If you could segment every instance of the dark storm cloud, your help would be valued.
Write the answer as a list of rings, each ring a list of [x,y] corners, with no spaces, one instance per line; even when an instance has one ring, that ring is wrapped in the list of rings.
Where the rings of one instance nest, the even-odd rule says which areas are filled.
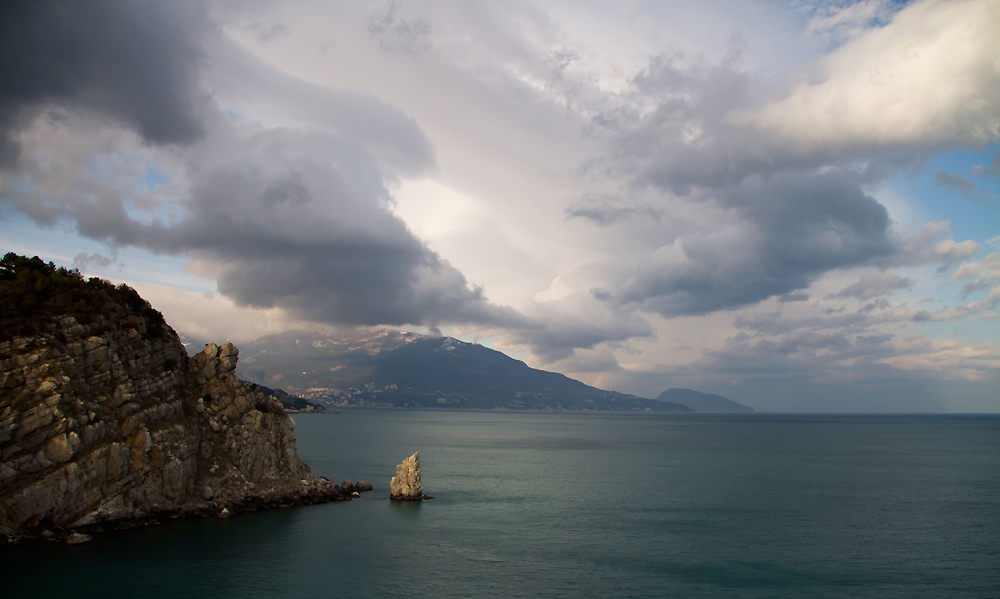
[[[718,206],[736,213],[740,218],[737,230],[723,234],[688,236],[675,243],[672,252],[662,259],[655,254],[626,282],[613,295],[620,304],[634,304],[667,317],[689,314],[700,314],[750,305],[772,296],[787,294],[806,287],[829,270],[863,264],[896,251],[889,234],[888,212],[876,200],[864,194],[851,177],[835,173],[823,174],[788,172],[714,191],[711,196]]]
[[[947,187],[963,195],[969,196],[977,189],[977,185],[963,177],[946,172],[939,169],[936,173],[935,182],[937,186]]]
[[[185,215],[175,222],[138,218],[125,208],[130,198],[115,187],[80,181],[87,194],[58,198],[60,202],[37,202],[49,190],[44,184],[34,192],[12,195],[26,213],[35,208],[36,221],[71,219],[82,235],[116,246],[132,245],[160,253],[190,256],[211,265],[220,291],[241,306],[285,308],[300,318],[334,324],[405,324],[474,323],[499,326],[525,326],[528,321],[513,311],[492,305],[484,297],[481,289],[469,286],[463,275],[414,237],[403,221],[387,209],[391,199],[380,164],[356,140],[321,131],[305,132],[292,129],[260,129],[254,126],[231,123],[217,126],[204,144],[188,150],[189,195],[178,206]],[[49,213],[38,214],[41,203]]]
[[[726,114],[751,102],[751,84],[748,77],[727,67],[693,68],[677,66],[683,57],[661,55],[651,59],[648,68],[633,79],[633,91],[626,103],[613,109],[603,111],[592,120],[592,133],[599,136],[607,135],[613,147],[612,162],[595,162],[591,167],[597,170],[604,169],[631,176],[633,185],[643,186],[654,185],[678,195],[686,195],[697,185],[735,184],[752,172],[769,172],[774,169],[756,141],[742,130],[727,124]]]
[[[415,121],[398,108],[367,92],[357,90],[331,88],[303,81],[261,61],[237,45],[223,41],[213,45],[213,58],[206,67],[213,94],[225,109],[235,112],[237,120],[244,111],[268,121],[308,130],[325,130],[354,140],[395,175],[423,175],[435,168],[434,147]]]
[[[221,37],[221,28],[209,27],[204,10],[194,3],[18,3],[4,6],[4,27],[17,35],[3,40],[4,107],[36,113],[22,124],[26,147],[46,150],[46,158],[28,152],[0,183],[0,198],[41,224],[72,223],[80,235],[117,247],[130,246],[193,259],[194,268],[215,277],[220,292],[242,306],[285,308],[298,318],[335,324],[476,324],[488,326],[534,328],[541,326],[514,311],[494,305],[456,269],[421,242],[391,210],[393,200],[387,186],[402,174],[421,175],[434,168],[433,147],[413,119],[369,93],[327,88],[301,81],[261,62]],[[144,168],[131,166],[146,149],[125,130],[104,127],[112,122],[126,125],[147,142],[186,142],[159,156],[170,181],[164,192],[144,191]],[[117,174],[107,178],[92,166],[110,162]],[[96,119],[75,107],[91,109],[106,118]],[[80,264],[96,263],[100,257],[80,256]]]
[[[10,0],[0,3],[0,165],[13,163],[19,152],[12,135],[35,115],[38,106],[53,105],[97,111],[133,127],[150,143],[189,143],[203,134],[201,118],[207,98],[198,85],[198,71],[203,54],[201,43],[211,26],[204,6],[195,2],[116,2],[109,0]]]
[[[882,147],[871,141],[796,147],[739,117],[769,103],[773,92],[727,62],[715,66],[689,61],[679,54],[656,57],[633,79],[631,89],[615,107],[601,109],[591,121],[590,135],[605,144],[607,152],[584,165],[583,175],[619,182],[621,193],[575,203],[566,212],[570,218],[583,218],[603,227],[630,227],[629,220],[648,222],[653,213],[662,224],[663,238],[647,258],[637,263],[633,276],[604,295],[618,306],[650,311],[669,317],[745,307],[771,297],[798,299],[797,293],[832,270],[859,267],[938,263],[951,264],[969,257],[978,247],[974,242],[952,242],[945,223],[905,238],[895,233],[886,208],[864,190],[929,156],[933,149],[899,143]],[[970,191],[972,183],[952,174],[938,173],[941,184]],[[649,192],[659,193],[662,204],[651,201],[645,214],[625,197],[649,197]],[[702,213],[701,226],[690,215]],[[695,222],[694,226],[678,226],[682,222]]]

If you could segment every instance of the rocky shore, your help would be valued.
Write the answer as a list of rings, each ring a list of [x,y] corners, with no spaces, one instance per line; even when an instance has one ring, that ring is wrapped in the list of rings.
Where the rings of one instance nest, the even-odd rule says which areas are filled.
[[[127,528],[167,518],[197,516],[227,517],[240,512],[349,499],[370,484],[337,484],[313,474],[297,455],[293,422],[276,399],[235,377],[238,350],[230,343],[209,346],[190,359],[173,330],[140,298],[142,310],[132,309],[127,302],[105,307],[104,314],[80,320],[70,315],[55,319],[40,331],[0,342],[0,541],[27,538],[66,538],[114,528]]]

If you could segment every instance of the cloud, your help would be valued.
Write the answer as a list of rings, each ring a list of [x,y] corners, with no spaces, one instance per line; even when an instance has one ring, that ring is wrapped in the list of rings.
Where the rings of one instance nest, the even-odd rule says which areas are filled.
[[[519,326],[515,324],[503,335],[507,344],[530,346],[534,354],[546,364],[570,358],[576,349],[590,350],[601,344],[623,342],[636,337],[652,337],[655,333],[647,322],[630,310],[617,310],[603,302],[581,293],[573,293],[557,300],[545,302],[527,302],[522,311],[528,322]]]
[[[220,292],[208,312],[239,308],[240,319],[265,312],[276,330],[293,321],[450,327],[489,336],[564,370],[617,373],[635,347],[664,347],[681,322],[712,323],[713,340],[644,359],[694,360],[684,373],[725,376],[725,367],[806,378],[830,380],[899,375],[895,366],[865,367],[890,354],[897,328],[995,315],[995,283],[970,274],[955,280],[977,295],[957,308],[907,305],[886,294],[910,284],[904,267],[969,265],[982,246],[952,238],[947,222],[901,232],[879,200],[878,183],[949,146],[996,139],[996,67],[985,59],[982,17],[994,9],[977,2],[929,2],[905,7],[870,1],[816,13],[808,33],[841,44],[792,85],[740,69],[736,51],[714,65],[699,54],[663,51],[631,78],[627,61],[592,58],[603,50],[528,2],[494,7],[475,3],[417,5],[394,1],[369,7],[340,4],[337,24],[314,22],[322,3],[282,5],[217,24],[199,4],[126,7],[146,28],[158,10],[174,47],[160,47],[155,34],[116,45],[155,72],[160,60],[169,88],[147,105],[170,104],[159,116],[192,126],[164,138],[145,120],[142,82],[80,72],[65,86],[53,71],[35,70],[55,92],[19,95],[0,79],[0,106],[17,108],[2,126],[23,149],[19,166],[0,167],[0,201],[44,225],[72,229],[84,237],[186,259],[189,270],[215,279]],[[469,211],[395,191],[419,178],[433,182],[424,195],[454,189]],[[489,301],[502,278],[518,281],[517,291],[501,297],[519,311]],[[333,35],[339,48],[321,55],[289,55]],[[514,254],[539,267],[532,280],[510,264]],[[33,61],[0,54],[0,73]],[[484,264],[508,264],[482,288]],[[853,284],[841,270],[878,269]],[[929,73],[939,78],[939,98],[922,86]],[[203,320],[188,319],[200,336],[216,330]],[[77,63],[118,65],[113,59],[83,57]],[[52,5],[17,10],[51,17]],[[452,237],[426,233],[446,221]],[[62,33],[52,39],[87,39],[88,32]],[[945,172],[946,186],[973,181]],[[164,183],[149,189],[144,179],[159,172]],[[94,253],[79,256],[79,265],[101,263]],[[339,87],[347,80],[378,93]],[[109,17],[126,31],[127,14]]]
[[[768,148],[762,146],[756,132],[728,122],[728,114],[752,101],[752,81],[746,74],[738,72],[728,65],[693,64],[680,53],[653,55],[647,67],[633,78],[630,92],[622,95],[619,103],[597,108],[588,129],[590,135],[610,148],[607,155],[586,165],[588,175],[608,175],[631,178],[633,187],[654,186],[684,197],[698,186],[735,185],[750,174],[768,174],[776,169]]]
[[[276,23],[268,27],[259,22],[255,22],[246,27],[248,30],[254,33],[254,37],[258,42],[265,43],[273,41],[278,38],[289,34],[290,30],[287,25],[280,23]]]
[[[700,314],[750,305],[772,296],[788,294],[806,287],[828,270],[868,264],[894,253],[897,249],[890,237],[888,213],[878,202],[863,193],[850,177],[833,173],[823,175],[789,172],[749,181],[744,185],[707,194],[717,205],[736,215],[735,224],[730,228],[718,227],[710,234],[687,236],[668,246],[661,247],[637,269],[636,273],[613,293],[614,300],[622,305],[637,304],[643,309],[669,317],[687,314]]]
[[[564,373],[580,374],[593,373],[603,373],[618,372],[623,369],[610,349],[606,347],[597,347],[593,349],[577,349],[573,355],[565,359],[547,364],[546,369]]]
[[[974,166],[971,170],[971,174],[978,176],[1000,175],[1000,150],[994,156],[990,166],[980,165]]]
[[[567,209],[567,215],[627,234],[639,230],[633,221],[660,222],[663,238],[644,259],[636,260],[632,275],[603,293],[615,306],[673,317],[744,308],[773,297],[790,299],[830,271],[851,268],[957,264],[982,250],[977,242],[952,240],[947,223],[932,223],[907,236],[895,230],[885,207],[866,191],[942,143],[957,143],[923,133],[891,140],[863,136],[843,137],[855,125],[871,133],[869,123],[827,125],[836,111],[818,115],[796,112],[795,98],[810,86],[795,88],[781,100],[772,100],[776,92],[726,63],[715,65],[677,53],[654,56],[617,103],[596,110],[589,131],[608,151],[584,165],[584,177],[620,183],[619,193],[580,198]],[[988,69],[970,90],[963,83],[960,92],[983,95],[968,136],[957,142],[981,142],[1000,134],[1000,104],[991,90],[994,81],[1000,90],[1000,73],[994,73],[991,38],[977,18],[994,10],[976,2],[962,4],[959,11],[933,2],[920,9],[886,7],[882,2],[855,6],[850,14],[831,10],[825,25],[814,20],[815,31],[842,23],[865,23],[855,36],[822,61],[831,83],[851,74],[844,57],[855,57],[861,47],[879,53],[866,57],[865,68],[899,69],[902,77],[917,68],[921,77],[939,73],[940,47],[931,43],[912,64],[895,65],[899,48],[918,43],[925,36],[939,36],[948,48],[968,50],[955,55],[959,69]],[[870,300],[881,293],[871,276],[849,292]],[[938,180],[955,188],[965,179],[944,172]],[[910,90],[905,81],[901,91],[889,85],[893,106]],[[816,98],[838,97],[832,83],[816,92]],[[877,107],[860,116],[883,119],[893,114]],[[651,189],[660,195],[642,203],[630,199]],[[904,279],[885,274],[879,285],[902,285]],[[775,126],[762,126],[762,114],[772,114]],[[934,109],[926,115],[930,128],[940,115]],[[947,31],[939,32],[937,18],[945,19]],[[959,112],[969,108],[958,104],[950,107]],[[808,109],[827,110],[810,104]]]
[[[80,54],[69,65],[101,66],[94,75],[69,76],[48,63],[63,56],[51,48],[47,58],[4,52],[3,68],[20,76],[31,71],[34,94],[5,86],[0,102],[33,109],[37,116],[19,129],[18,139],[26,150],[18,166],[0,179],[0,199],[43,225],[69,224],[81,235],[116,247],[131,246],[191,259],[190,267],[215,279],[221,292],[239,306],[283,309],[296,319],[341,324],[437,325],[447,323],[474,323],[485,326],[527,326],[529,321],[515,311],[492,304],[462,274],[415,236],[391,209],[393,199],[388,187],[402,174],[425,174],[434,168],[433,147],[418,126],[400,110],[367,93],[323,88],[282,74],[223,39],[219,28],[208,26],[203,9],[187,4],[151,9],[146,5],[110,6],[99,3],[75,4],[64,13],[42,2],[37,9],[22,8],[16,22],[37,33],[53,26],[56,41],[63,40]],[[111,49],[132,57],[152,72],[127,80],[108,75],[122,59],[107,54]],[[93,102],[101,117],[51,105]],[[150,191],[143,181],[153,168],[168,182]],[[194,90],[212,89],[211,102],[192,108]],[[177,103],[148,123],[146,110],[162,107],[163,103]],[[150,148],[149,142],[184,141],[184,148]],[[78,27],[61,19],[85,10]],[[115,40],[109,48],[96,42],[102,32]],[[177,126],[171,136],[158,134],[160,126]],[[26,34],[19,39],[41,44]],[[112,37],[106,28],[121,27]],[[16,54],[24,64],[6,58]]]
[[[566,209],[567,218],[580,218],[589,220],[601,226],[609,225],[620,220],[643,217],[659,222],[664,217],[664,210],[647,205],[624,205],[615,198],[596,196],[592,196],[576,202]]]
[[[914,373],[926,377],[931,376],[976,381],[986,379],[990,372],[1000,368],[1000,348],[996,344],[982,343],[965,344],[957,340],[937,340],[916,335],[897,340],[892,347],[892,354],[879,359],[878,364],[890,366],[895,369]]]
[[[982,246],[971,240],[957,242],[953,240],[948,222],[934,222],[924,224],[910,236],[898,236],[896,242],[901,251],[880,261],[879,266],[915,266],[930,264],[954,265],[973,256],[982,250]]]
[[[384,10],[371,16],[369,20],[368,31],[372,37],[378,39],[380,49],[386,52],[396,54],[409,54],[413,55],[430,49],[432,45],[429,39],[430,27],[427,22],[421,19],[405,19],[399,16],[402,5],[402,0],[391,0]]]
[[[265,335],[279,333],[285,330],[310,328],[310,323],[297,320],[286,311],[279,309],[259,310],[237,305],[231,299],[211,293],[186,290],[171,286],[139,281],[122,281],[111,277],[112,282],[127,282],[163,314],[166,320],[177,332],[190,349],[200,350],[204,344],[212,342],[218,343],[228,339],[239,345]]]
[[[942,1],[930,0],[906,5],[883,27],[868,29],[824,58],[812,81],[803,82],[783,98],[758,109],[748,109],[734,116],[735,122],[755,126],[774,135],[803,152],[904,148],[916,144],[928,146],[986,143],[1000,139],[1000,65],[996,60],[995,24],[1000,20],[1000,5],[989,0]]]
[[[858,282],[851,285],[830,297],[835,298],[845,298],[856,297],[862,300],[867,300],[884,295],[900,289],[911,289],[914,283],[910,278],[883,272],[881,273],[865,273]]]
[[[774,381],[783,378],[802,378],[821,384],[866,382],[896,379],[903,373],[925,380],[985,380],[1000,364],[1000,348],[994,343],[936,340],[917,334],[902,337],[889,333],[873,331],[835,331],[792,330],[783,332],[770,331],[765,334],[739,334],[727,340],[722,348],[706,351],[703,359],[670,371],[679,374],[699,373],[705,377],[715,376],[730,377],[736,375]]]
[[[42,107],[51,105],[97,112],[134,128],[146,142],[188,144],[204,135],[204,115],[209,96],[200,85],[199,71],[203,57],[202,42],[214,27],[204,6],[196,2],[172,3],[123,3],[106,0],[83,0],[72,2],[14,0],[0,4],[0,166],[12,164],[18,157],[17,132],[32,121]]]
[[[935,183],[936,185],[950,188],[965,196],[971,196],[973,192],[977,189],[977,185],[961,176],[951,174],[945,171],[939,170],[936,172]]]
[[[965,262],[953,271],[950,280],[954,282],[965,279],[970,279],[963,288],[962,293],[963,299],[977,292],[991,290],[996,283],[1000,281],[1000,252],[991,252],[978,261]]]
[[[809,300],[809,295],[805,293],[791,293],[779,297],[779,302],[784,303],[800,302]]]
[[[213,38],[210,44],[212,54],[204,69],[214,96],[222,108],[236,114],[238,120],[256,120],[272,126],[314,131],[321,130],[354,140],[396,176],[419,176],[431,173],[435,168],[434,146],[414,120],[400,109],[366,91],[326,87],[302,80],[265,63],[234,43],[225,39]]]
[[[811,115],[809,125],[798,123],[793,130],[805,135],[816,135],[814,147],[791,142],[783,131],[744,117],[770,110],[767,98],[774,93],[726,63],[715,66],[675,53],[653,57],[618,104],[596,111],[589,132],[609,150],[586,164],[583,173],[587,178],[620,182],[620,192],[577,200],[566,214],[625,232],[638,230],[628,222],[641,219],[662,222],[665,241],[655,245],[648,257],[636,263],[633,276],[608,291],[618,304],[671,317],[747,307],[772,296],[786,296],[803,289],[829,271],[863,266],[954,265],[981,250],[977,242],[952,240],[946,223],[930,224],[908,236],[893,230],[886,208],[865,190],[918,159],[938,144],[956,142],[920,135],[890,141],[868,138],[842,139],[840,125],[825,132],[825,116]],[[901,10],[880,29],[865,30],[826,59],[834,64],[856,51],[853,44],[879,45],[883,53],[870,59],[892,70],[893,52],[920,37],[939,10],[946,11],[951,28],[941,34],[948,44],[972,44],[968,61],[993,65],[987,34],[967,41],[954,31],[972,23],[973,31],[983,33],[975,12],[992,10],[974,2],[954,14],[934,2],[925,12]],[[984,97],[975,130],[991,139],[994,111],[1000,119],[1000,105],[989,91],[991,75],[975,80],[988,88],[975,87]],[[640,204],[628,198],[655,189],[660,197]],[[940,71],[934,61],[910,66],[926,74]],[[954,186],[962,182],[946,173],[940,179]],[[798,118],[790,106],[773,113]],[[675,221],[680,215],[689,225],[678,227]],[[824,88],[823,97],[837,94]],[[973,136],[958,141],[983,140]]]
[[[82,273],[86,271],[92,264],[105,269],[117,260],[117,256],[107,257],[99,253],[92,253],[89,255],[85,253],[80,253],[73,259],[73,267]]]
[[[761,313],[751,312],[738,314],[734,319],[734,325],[739,329],[753,331],[770,335],[779,335],[801,330],[822,331],[839,330],[843,332],[861,333],[867,331],[868,318],[864,314],[858,313],[845,313],[823,316],[796,317],[784,314],[781,310]]]
[[[993,281],[1000,281],[1000,252],[991,252],[979,261],[967,262],[961,265],[952,273],[951,278],[952,281],[971,278],[988,280]]]
[[[816,15],[810,20],[805,32],[806,36],[811,36],[828,39],[839,42],[856,37],[874,26],[882,26],[890,20],[893,13],[893,3],[886,0],[864,0],[840,6],[836,5],[824,6],[818,9]]]
[[[344,324],[435,324],[445,322],[473,322],[496,325],[521,323],[516,313],[488,304],[480,289],[470,287],[460,273],[414,237],[402,221],[388,210],[391,199],[380,164],[353,139],[329,133],[229,123],[212,130],[206,142],[187,149],[177,176],[186,180],[181,199],[166,200],[179,216],[170,222],[160,217],[162,205],[147,213],[134,207],[142,203],[122,191],[118,181],[104,181],[72,162],[74,153],[65,154],[66,164],[28,162],[32,167],[21,171],[34,185],[26,191],[5,190],[16,206],[40,222],[71,221],[82,235],[117,246],[130,245],[161,253],[190,256],[218,282],[219,290],[238,305],[261,308],[282,307],[301,319]],[[78,143],[70,122],[50,125]],[[116,147],[128,146],[128,140],[119,138]]]
[[[986,297],[981,299],[960,307],[956,311],[959,315],[964,316],[967,314],[975,314],[990,310],[996,310],[1000,305],[1000,286],[994,286]],[[994,312],[994,317],[997,315]]]

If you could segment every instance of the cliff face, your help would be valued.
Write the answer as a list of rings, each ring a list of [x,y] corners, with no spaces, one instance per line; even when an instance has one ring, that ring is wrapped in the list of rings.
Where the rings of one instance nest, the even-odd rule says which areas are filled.
[[[349,491],[311,474],[296,452],[293,422],[275,399],[234,377],[238,351],[232,344],[210,346],[189,360],[174,331],[136,312],[125,319],[99,316],[84,324],[71,316],[60,317],[36,334],[0,342],[0,535],[33,535],[45,530],[98,529],[111,525],[125,526],[164,515],[223,514],[242,509],[349,498]]]

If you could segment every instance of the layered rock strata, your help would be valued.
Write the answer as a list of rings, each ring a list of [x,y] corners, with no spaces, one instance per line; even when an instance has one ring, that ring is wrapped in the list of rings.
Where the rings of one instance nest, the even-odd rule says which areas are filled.
[[[419,453],[415,452],[413,455],[406,459],[400,464],[396,466],[396,473],[390,482],[390,498],[396,500],[419,500],[423,498],[423,490],[420,472],[420,462]]]
[[[145,318],[135,315],[120,323],[102,317],[83,325],[71,316],[56,320],[45,333],[0,342],[0,538],[79,532],[125,527],[167,516],[218,515],[269,507],[349,499],[351,491],[313,474],[297,455],[293,422],[276,399],[234,377],[238,351],[232,344],[210,345],[191,359],[170,327],[157,328],[149,335]]]

